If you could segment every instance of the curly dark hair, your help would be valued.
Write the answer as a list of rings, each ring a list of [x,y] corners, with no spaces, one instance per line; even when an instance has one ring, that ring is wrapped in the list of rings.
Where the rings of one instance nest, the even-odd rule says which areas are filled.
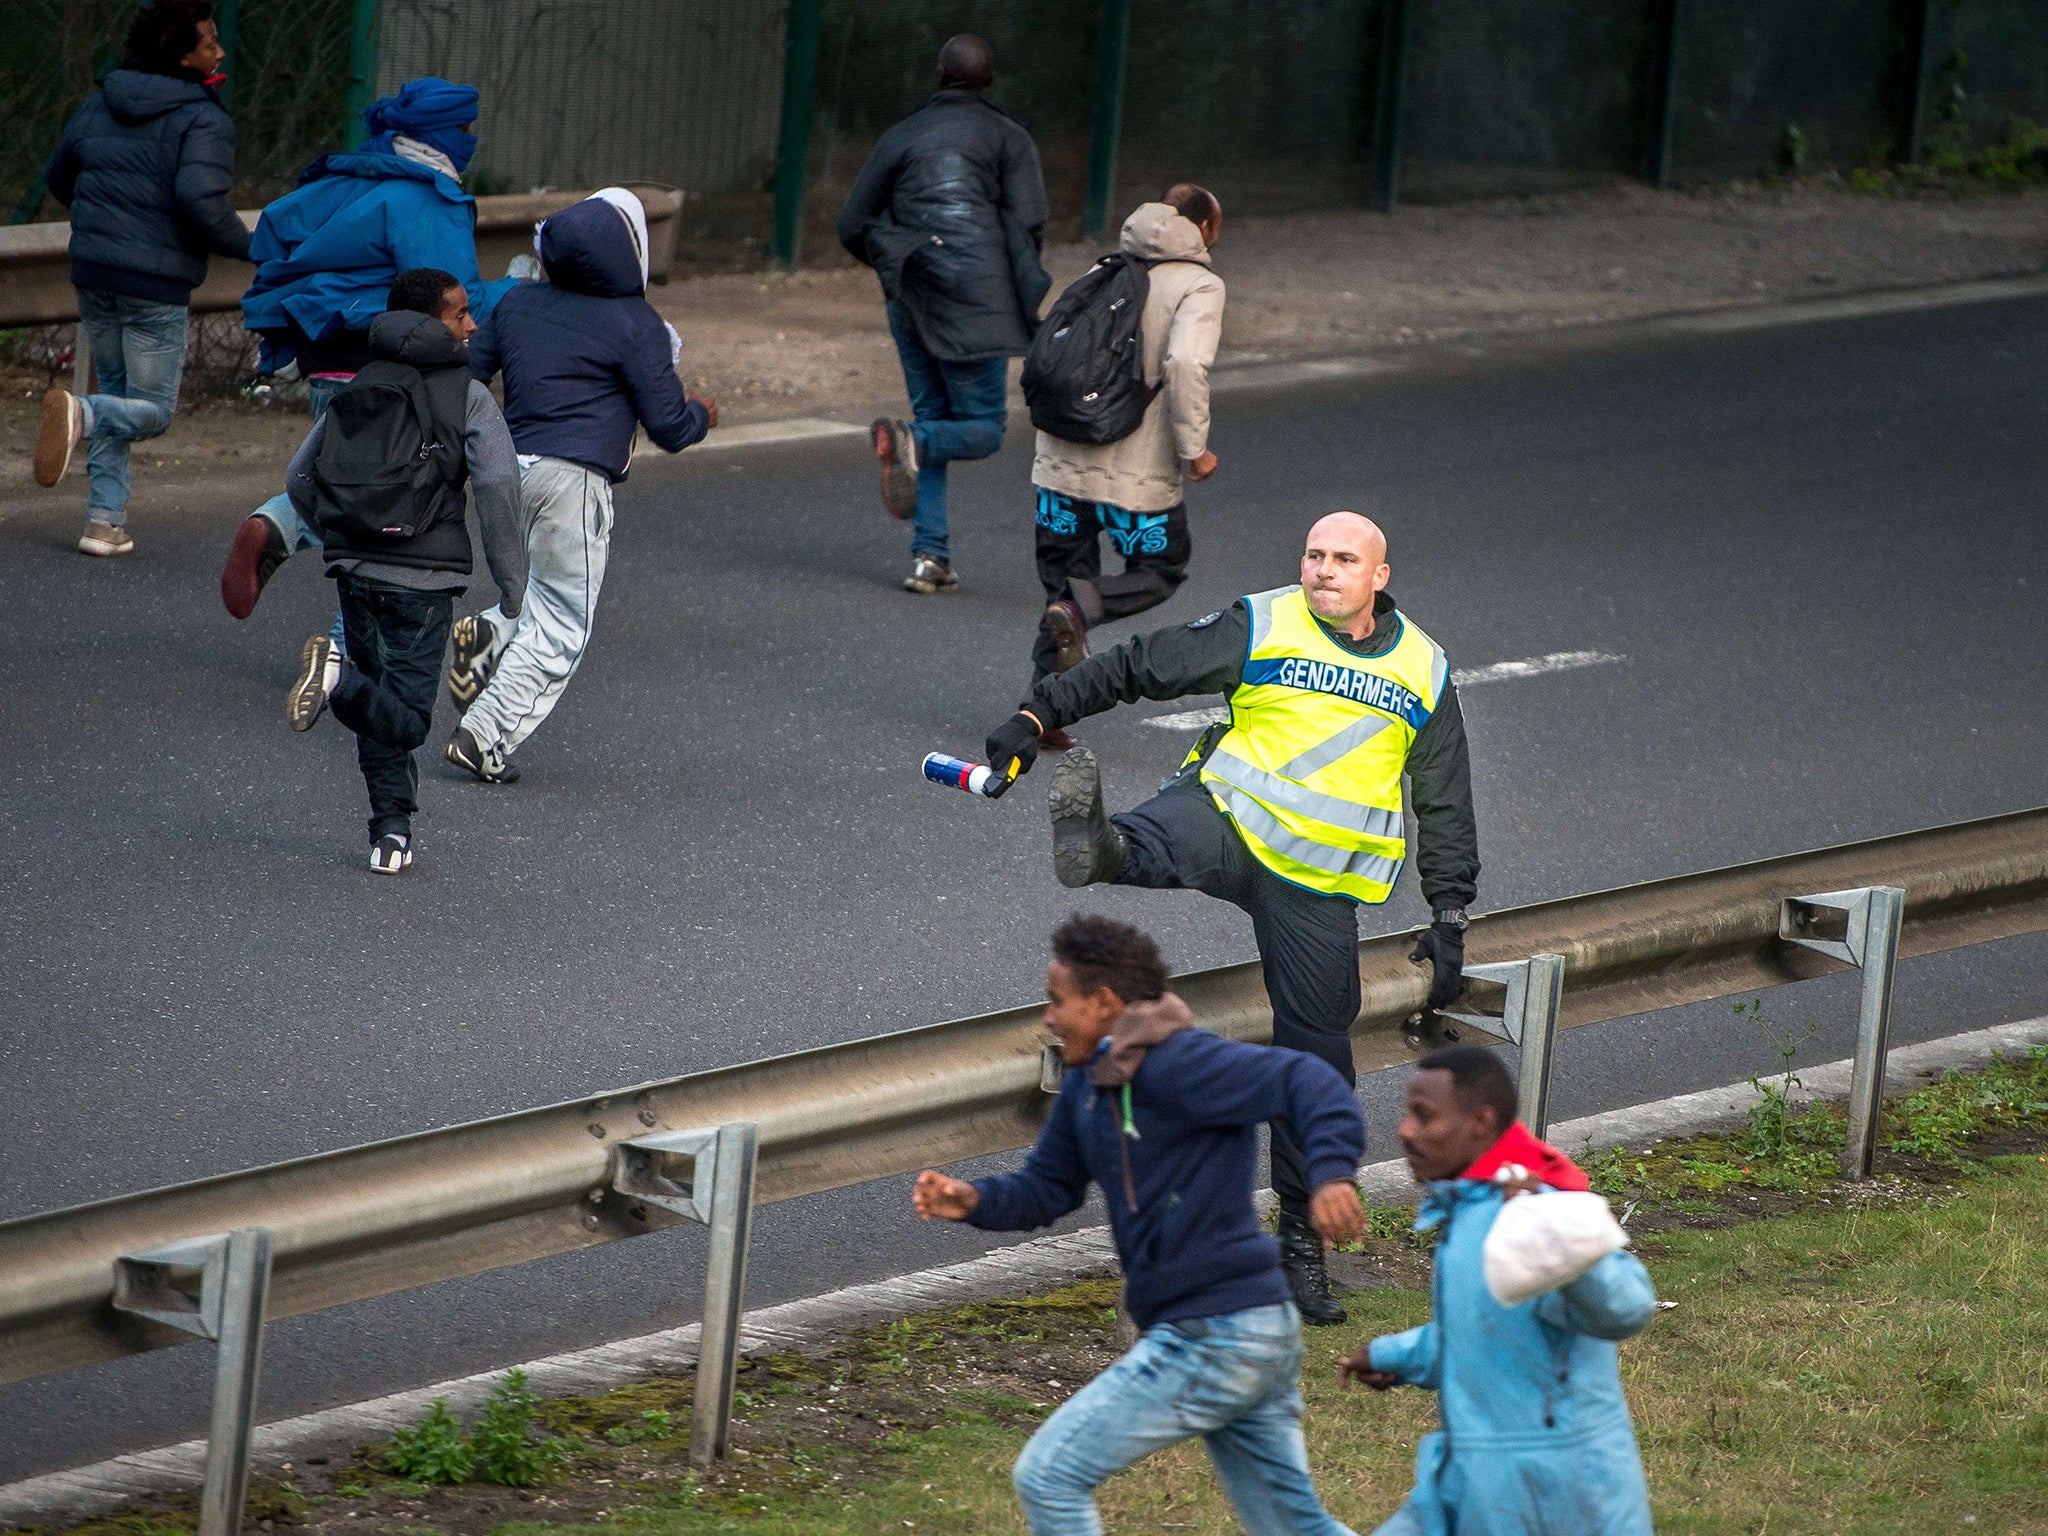
[[[212,0],[156,0],[137,15],[128,32],[125,45],[125,65],[148,73],[182,73],[181,61],[200,45],[199,24],[214,18]]]
[[[439,318],[446,307],[449,290],[463,287],[459,278],[446,271],[430,268],[414,268],[397,274],[387,298],[387,309],[394,312],[407,311]]]
[[[1157,999],[1165,992],[1170,974],[1156,941],[1135,927],[1099,915],[1075,914],[1053,931],[1052,952],[1086,991],[1107,987],[1126,1002]]]

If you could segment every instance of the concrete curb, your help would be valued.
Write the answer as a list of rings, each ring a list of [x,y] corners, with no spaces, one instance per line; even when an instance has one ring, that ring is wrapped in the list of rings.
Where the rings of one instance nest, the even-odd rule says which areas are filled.
[[[1044,1290],[1114,1270],[1115,1258],[1106,1227],[1030,1241],[965,1262],[850,1288],[746,1314],[741,1349],[748,1356],[814,1348],[847,1332],[918,1314]],[[152,1496],[198,1487],[202,1476],[206,1442],[196,1440],[0,1486],[0,1526],[80,1520]],[[507,1367],[265,1425],[255,1433],[251,1463],[266,1473],[310,1455],[343,1454],[417,1418],[438,1397],[460,1412],[476,1408]],[[1569,1153],[1657,1142],[1737,1126],[1745,1121],[1756,1094],[1746,1081],[1553,1125],[1549,1139]],[[527,1362],[523,1367],[543,1397],[599,1392],[645,1375],[686,1370],[695,1364],[700,1329],[694,1324]],[[2048,1016],[1994,1027],[1894,1050],[1888,1056],[1887,1095],[1901,1095],[1946,1070],[1980,1067],[1997,1055],[2048,1043]],[[1361,1191],[1374,1204],[1411,1204],[1414,1186],[1399,1160],[1372,1164],[1360,1172]],[[1846,1096],[1852,1063],[1846,1059],[1799,1070],[1806,1099]]]

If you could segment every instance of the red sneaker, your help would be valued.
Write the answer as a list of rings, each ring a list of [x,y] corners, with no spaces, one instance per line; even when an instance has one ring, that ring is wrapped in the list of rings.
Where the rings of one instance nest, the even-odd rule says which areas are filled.
[[[220,587],[222,600],[227,611],[237,620],[245,620],[253,611],[264,585],[290,554],[280,529],[267,517],[254,513],[240,524],[221,576]]]

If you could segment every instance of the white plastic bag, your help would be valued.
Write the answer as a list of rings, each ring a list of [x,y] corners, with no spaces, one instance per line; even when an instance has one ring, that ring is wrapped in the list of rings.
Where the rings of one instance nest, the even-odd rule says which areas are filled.
[[[1601,1196],[1591,1192],[1548,1191],[1508,1198],[1496,1218],[1483,1244],[1483,1272],[1489,1292],[1504,1306],[1518,1305],[1579,1278],[1605,1257],[1628,1246],[1628,1237]]]

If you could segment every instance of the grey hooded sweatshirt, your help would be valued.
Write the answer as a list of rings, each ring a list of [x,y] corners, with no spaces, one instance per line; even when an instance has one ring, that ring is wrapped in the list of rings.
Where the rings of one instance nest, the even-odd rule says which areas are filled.
[[[1123,224],[1119,246],[1125,254],[1153,261],[1142,326],[1146,380],[1160,389],[1136,432],[1106,445],[1081,445],[1038,432],[1032,478],[1034,485],[1091,502],[1103,502],[1133,511],[1161,512],[1183,501],[1183,466],[1206,451],[1210,419],[1208,374],[1220,344],[1225,300],[1224,282],[1211,269],[1198,227],[1166,203],[1142,204]]]

